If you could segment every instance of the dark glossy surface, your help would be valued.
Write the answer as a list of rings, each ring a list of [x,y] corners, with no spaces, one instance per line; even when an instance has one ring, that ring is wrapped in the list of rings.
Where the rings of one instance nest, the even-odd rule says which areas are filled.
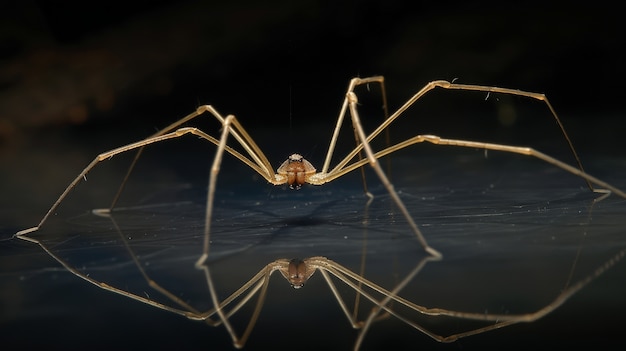
[[[440,344],[393,318],[377,321],[366,335],[364,349],[376,349],[381,345],[435,348],[457,348],[595,344],[623,344],[618,332],[624,320],[623,286],[624,262],[618,262],[597,278],[593,273],[624,251],[625,201],[614,196],[592,205],[595,196],[584,188],[583,181],[534,160],[507,155],[491,155],[486,159],[481,151],[462,151],[418,159],[424,164],[449,161],[420,175],[412,158],[393,157],[396,186],[430,244],[445,255],[442,261],[429,263],[400,295],[423,306],[483,313],[531,313],[550,303],[564,289],[590,276],[593,280],[558,309],[536,322],[513,326],[460,340],[450,345]],[[214,223],[210,262],[221,299],[234,291],[265,265],[278,258],[325,256],[359,273],[364,261],[366,278],[390,289],[420,262],[423,252],[377,180],[370,174],[368,180],[376,199],[367,207],[357,172],[324,187],[307,186],[298,191],[266,185],[249,177],[252,172],[234,162],[222,171]],[[100,289],[68,273],[34,244],[14,239],[2,242],[3,327],[10,342],[25,345],[57,345],[74,349],[90,343],[96,348],[135,347],[231,348],[230,340],[224,327],[211,327]],[[179,181],[145,183],[138,188],[129,187],[129,195],[114,216],[128,242],[154,280],[201,311],[211,307],[204,277],[193,266],[201,251],[205,188],[202,184]],[[111,194],[101,190],[118,182],[106,176],[107,163],[92,172],[45,227],[32,234],[73,267],[95,279],[171,305],[176,305],[146,285],[109,219],[90,214],[84,198],[102,191],[104,196],[92,202],[106,204]],[[312,349],[329,345],[338,349],[350,348],[357,336],[318,272],[303,288],[296,291],[277,273],[271,280],[267,301],[247,346],[252,349],[269,347],[284,348],[307,339],[299,348]],[[455,319],[423,317],[399,307],[399,311],[437,333],[457,332],[474,326]],[[592,169],[625,168],[614,159],[595,159]],[[253,308],[239,312],[232,321],[241,333]],[[351,289],[336,281],[350,301]],[[151,178],[138,169],[139,180]],[[154,175],[165,163],[147,171]]]

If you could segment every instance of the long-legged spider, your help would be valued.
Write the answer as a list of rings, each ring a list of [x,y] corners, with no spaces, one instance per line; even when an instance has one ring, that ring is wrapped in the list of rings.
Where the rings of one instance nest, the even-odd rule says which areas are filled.
[[[276,172],[263,152],[233,115],[223,116],[212,106],[204,105],[150,137],[100,154],[73,180],[36,226],[17,232],[16,237],[39,244],[50,254],[56,258],[40,241],[27,235],[40,229],[77,184],[98,164],[119,154],[134,150],[138,152],[110,206],[105,209],[93,210],[98,215],[109,216],[114,208],[128,178],[144,147],[151,144],[188,135],[195,135],[218,146],[210,171],[205,217],[202,253],[195,264],[197,268],[204,270],[214,310],[204,314],[165,307],[149,299],[126,293],[124,291],[96,281],[76,271],[57,258],[63,264],[75,274],[101,287],[165,309],[197,319],[206,319],[215,314],[219,317],[217,324],[223,324],[229,332],[235,345],[242,346],[246,339],[249,331],[241,338],[237,336],[229,321],[230,312],[225,312],[224,307],[232,301],[232,297],[219,301],[207,261],[210,249],[211,227],[214,212],[216,185],[224,153],[228,152],[260,175],[269,183],[275,185],[287,184],[294,189],[300,188],[303,184],[322,185],[368,164],[372,167],[430,260],[440,260],[443,254],[430,246],[396,190],[379,163],[380,158],[414,144],[425,142],[436,144],[498,151],[528,155],[551,164],[585,180],[590,189],[607,195],[612,192],[626,199],[626,193],[615,187],[585,172],[578,156],[558,116],[545,95],[517,90],[487,86],[458,84],[445,81],[433,81],[427,84],[398,109],[384,120],[374,131],[367,135],[361,123],[358,108],[358,100],[354,89],[360,85],[376,83],[381,86],[383,101],[386,111],[386,99],[383,77],[354,78],[349,83],[321,171],[317,170],[311,163],[298,154],[291,155],[278,168]],[[380,150],[373,150],[370,143],[407,109],[428,92],[438,87],[445,89],[468,90],[521,96],[543,101],[556,121],[578,164],[573,166],[529,147],[517,146],[456,139],[447,139],[434,135],[418,135]],[[253,291],[246,300],[267,283],[255,283],[263,276],[268,277],[274,271],[278,270],[295,286],[300,286],[316,268],[320,270],[333,289],[326,272],[333,274],[349,285],[348,279],[342,279],[339,275],[351,276],[348,270],[342,270],[340,265],[326,259],[315,257],[300,262],[279,260],[271,264],[232,296],[239,295],[252,286]],[[433,312],[401,299],[396,293],[404,286],[402,282],[393,289],[387,290],[361,278],[361,282],[385,296],[381,301],[369,296],[362,290],[358,290],[360,294],[373,301],[379,307],[362,326],[365,331],[376,316],[383,310],[394,315],[388,304],[392,300],[426,314]],[[344,118],[349,113],[358,145],[331,169],[330,165]],[[221,123],[222,130],[220,137],[212,136],[197,128],[182,125],[206,113]],[[244,151],[240,152],[227,144],[230,137],[234,138]],[[459,312],[446,311],[461,317],[474,318]],[[492,320],[505,320],[505,316],[495,316]],[[250,326],[254,326],[255,316],[251,320]],[[170,296],[174,301],[178,301],[175,296]],[[363,151],[366,158],[360,158]],[[158,284],[150,283],[158,289]],[[181,300],[180,305],[186,307]],[[167,291],[161,290],[167,296]]]

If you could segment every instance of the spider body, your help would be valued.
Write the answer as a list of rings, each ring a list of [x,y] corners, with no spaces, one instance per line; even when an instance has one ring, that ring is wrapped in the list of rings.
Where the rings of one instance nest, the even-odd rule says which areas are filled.
[[[288,281],[293,288],[298,289],[302,288],[306,282],[312,275],[316,269],[315,267],[310,267],[306,262],[306,260],[299,259],[290,259],[286,268],[283,264],[279,269],[282,274]]]
[[[300,154],[291,154],[281,165],[277,170],[277,174],[287,177],[287,183],[291,189],[300,189],[303,184],[308,182],[308,178],[312,175],[316,173],[315,167]]]

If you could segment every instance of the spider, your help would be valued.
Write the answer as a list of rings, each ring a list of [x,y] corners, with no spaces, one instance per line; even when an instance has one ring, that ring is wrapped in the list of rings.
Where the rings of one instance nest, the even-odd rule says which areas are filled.
[[[463,84],[439,80],[429,82],[392,114],[371,133],[366,135],[361,123],[358,108],[358,98],[354,91],[356,86],[374,83],[380,84],[382,93],[384,109],[387,110],[384,76],[374,76],[366,78],[354,78],[350,80],[321,171],[317,171],[313,165],[299,154],[291,154],[275,172],[266,156],[234,115],[222,116],[212,105],[202,105],[193,112],[147,138],[100,154],[78,174],[47,212],[37,226],[20,231],[14,235],[28,241],[27,234],[39,229],[67,196],[70,191],[98,164],[116,155],[137,149],[137,154],[109,208],[96,211],[105,214],[113,209],[136,162],[145,146],[190,134],[195,135],[218,146],[211,168],[211,174],[209,178],[206,217],[204,254],[198,261],[199,266],[205,260],[209,250],[210,228],[216,184],[223,156],[225,151],[238,159],[260,175],[269,183],[275,185],[287,184],[293,189],[300,189],[303,184],[320,185],[330,182],[368,164],[373,168],[396,205],[410,225],[412,230],[426,252],[435,257],[441,257],[441,253],[429,245],[379,163],[380,158],[411,145],[426,142],[435,144],[507,152],[531,156],[551,164],[584,179],[591,191],[608,194],[614,193],[621,197],[626,198],[625,192],[585,172],[579,157],[558,115],[544,94],[499,87]],[[556,121],[575,158],[577,166],[570,165],[530,147],[508,145],[456,139],[448,139],[435,135],[418,135],[376,152],[370,147],[370,142],[375,138],[424,95],[435,88],[487,92],[521,96],[543,101]],[[344,119],[349,110],[358,145],[330,170],[330,164]],[[197,128],[180,126],[206,113],[210,114],[222,124],[222,132],[219,138],[210,135]],[[247,156],[227,145],[228,137],[233,137],[243,147]],[[365,152],[367,158],[355,158],[361,151]]]
[[[373,302],[377,307],[367,321],[358,323],[352,319],[353,326],[368,329],[373,319],[383,311],[399,318],[418,329],[423,331],[419,326],[396,315],[388,306],[391,300],[426,314],[441,314],[473,319],[501,321],[493,326],[466,333],[468,335],[531,319],[528,315],[520,316],[475,315],[445,310],[429,310],[401,298],[397,294],[402,288],[428,261],[441,260],[443,256],[438,250],[430,246],[379,162],[381,158],[411,145],[426,142],[434,144],[499,151],[530,156],[551,164],[583,179],[591,190],[607,196],[612,193],[626,199],[626,194],[621,190],[585,172],[571,141],[554,109],[544,94],[489,86],[460,84],[441,80],[433,81],[427,84],[381,123],[374,131],[366,135],[360,119],[355,88],[360,85],[380,84],[385,112],[387,108],[384,79],[381,75],[365,78],[354,78],[350,80],[321,170],[316,168],[300,154],[292,154],[275,170],[261,149],[234,115],[223,116],[211,105],[200,106],[193,112],[147,138],[100,154],[75,177],[36,226],[17,232],[15,237],[38,244],[76,275],[100,287],[191,318],[209,320],[215,313],[220,318],[213,324],[224,324],[237,347],[243,345],[258,315],[258,307],[243,337],[238,337],[229,322],[229,316],[236,312],[261,286],[263,293],[257,305],[261,305],[269,276],[278,269],[294,288],[300,288],[316,270],[320,271],[348,316],[345,306],[328,277],[329,272]],[[122,153],[137,150],[136,155],[110,206],[106,208],[94,210],[94,214],[112,218],[112,212],[131,172],[145,147],[165,140],[179,138],[186,135],[194,135],[216,145],[217,149],[211,166],[206,204],[202,253],[195,263],[196,268],[204,270],[214,309],[205,313],[197,312],[158,285],[144,273],[144,277],[152,286],[184,307],[184,310],[164,306],[147,298],[131,294],[122,290],[94,280],[74,269],[57,257],[38,240],[27,235],[40,229],[68,195],[96,165]],[[236,292],[225,300],[218,299],[208,263],[216,184],[225,151],[235,157],[261,176],[271,185],[287,185],[293,189],[300,189],[304,184],[321,185],[330,182],[367,165],[371,166],[405,220],[427,256],[415,270],[393,289],[388,290],[368,281],[338,264],[324,257],[314,257],[298,261],[281,259],[269,264]],[[373,150],[370,142],[384,131],[412,105],[427,93],[435,88],[476,91],[514,95],[543,101],[557,123],[573,154],[577,164],[573,166],[529,147],[455,139],[448,139],[433,135],[418,135],[379,150]],[[342,125],[348,113],[357,143],[356,147],[331,169],[330,165]],[[200,129],[183,125],[197,117],[207,115],[218,121],[222,127],[220,136],[213,136]],[[581,283],[566,291],[542,313],[555,308],[586,283]],[[350,279],[358,281],[384,296],[380,301],[356,286]],[[226,306],[253,286],[245,299],[229,312],[224,311]],[[228,138],[234,138],[244,151],[239,151],[228,144]],[[450,340],[424,331],[440,342]],[[135,256],[131,253],[137,266],[143,272]],[[466,334],[449,337],[453,340]]]

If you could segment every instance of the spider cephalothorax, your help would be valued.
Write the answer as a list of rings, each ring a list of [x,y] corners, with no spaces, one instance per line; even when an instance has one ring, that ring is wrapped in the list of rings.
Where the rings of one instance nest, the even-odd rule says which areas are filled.
[[[287,184],[293,189],[300,189],[303,184],[307,182],[307,178],[311,175],[315,174],[316,170],[308,160],[304,159],[302,155],[294,153],[288,157],[288,159],[277,169],[277,173],[287,177]]]

